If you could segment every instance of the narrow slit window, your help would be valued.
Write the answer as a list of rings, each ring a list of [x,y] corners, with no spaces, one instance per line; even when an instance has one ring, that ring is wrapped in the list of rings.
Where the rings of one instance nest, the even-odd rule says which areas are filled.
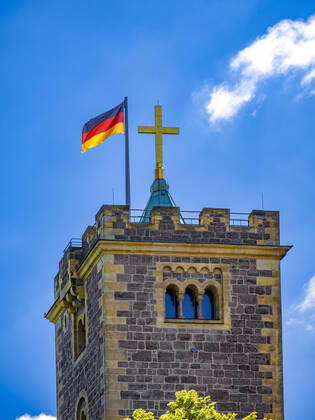
[[[86,346],[86,332],[84,322],[82,319],[80,319],[78,325],[78,354],[81,354],[85,348]]]
[[[76,315],[74,317],[74,358],[76,358],[85,350],[86,346],[86,333],[85,316],[82,317],[78,319]]]

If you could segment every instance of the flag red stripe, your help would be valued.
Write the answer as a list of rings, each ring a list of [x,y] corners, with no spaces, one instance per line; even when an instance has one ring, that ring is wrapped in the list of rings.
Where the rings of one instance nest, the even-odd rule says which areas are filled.
[[[103,121],[88,132],[82,133],[82,144],[88,140],[92,137],[96,135],[107,131],[117,124],[117,123],[124,122],[124,116],[123,112],[119,112],[115,117],[109,118]]]

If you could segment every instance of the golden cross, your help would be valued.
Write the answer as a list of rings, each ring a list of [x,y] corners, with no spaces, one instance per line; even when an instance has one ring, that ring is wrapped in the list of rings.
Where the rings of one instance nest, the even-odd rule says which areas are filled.
[[[155,178],[160,179],[164,178],[163,157],[163,151],[162,134],[179,134],[179,128],[173,127],[162,127],[162,106],[156,104],[155,109],[155,126],[138,126],[138,133],[145,134],[155,134],[155,149],[156,159]]]

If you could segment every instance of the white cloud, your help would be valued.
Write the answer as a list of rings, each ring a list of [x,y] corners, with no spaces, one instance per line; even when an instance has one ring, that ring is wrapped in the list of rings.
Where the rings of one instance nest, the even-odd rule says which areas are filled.
[[[305,295],[302,301],[297,305],[297,309],[301,312],[304,312],[310,309],[314,309],[315,311],[315,275],[314,275],[305,286]]]
[[[293,304],[289,312],[289,316],[285,323],[288,326],[293,326],[300,327],[307,331],[311,332],[315,331],[315,274],[310,279],[304,286],[304,295],[298,304]]]
[[[22,416],[16,419],[17,420],[57,420],[56,417],[48,415],[42,413],[37,416],[30,416],[29,414],[25,414]]]
[[[214,88],[211,94],[210,102],[206,105],[207,112],[210,116],[211,123],[219,119],[229,119],[233,117],[244,104],[252,99],[254,90],[252,84],[244,83],[240,83],[234,90],[230,90],[222,85]]]
[[[209,118],[212,123],[222,120],[228,120],[235,116],[241,108],[255,97],[259,85],[263,81],[276,76],[293,74],[299,72],[302,77],[300,85],[307,89],[315,79],[315,14],[306,21],[283,20],[268,29],[266,33],[244,49],[238,52],[229,64],[230,72],[236,79],[235,83],[217,85],[210,91],[205,108]]]
[[[301,82],[302,85],[306,85],[313,81],[314,78],[315,80],[315,69],[314,69],[308,73],[306,74],[308,75],[304,76]]]

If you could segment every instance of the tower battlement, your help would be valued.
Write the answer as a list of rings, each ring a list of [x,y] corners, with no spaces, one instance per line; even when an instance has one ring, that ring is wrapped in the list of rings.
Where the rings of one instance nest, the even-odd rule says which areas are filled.
[[[99,239],[110,240],[144,241],[210,243],[253,245],[279,245],[279,211],[253,210],[250,214],[240,213],[231,213],[230,209],[220,208],[204,208],[199,212],[183,212],[177,207],[156,207],[151,211],[150,223],[140,223],[141,217],[133,215],[128,206],[108,205],[103,205],[96,215],[94,226],[89,226],[82,237],[83,253],[90,249],[94,242]]]
[[[250,213],[232,213],[228,208],[203,208],[199,213],[195,211],[181,211],[179,207],[156,207],[151,211],[150,223],[141,223],[141,216],[136,214],[125,205],[103,205],[95,216],[95,225],[87,227],[81,239],[72,239],[65,249],[65,253],[59,264],[59,274],[55,279],[55,297],[60,294],[64,286],[69,285],[71,275],[69,273],[82,262],[98,241],[107,240],[124,241],[186,243],[252,245],[276,246],[280,244],[279,211],[254,210]]]

